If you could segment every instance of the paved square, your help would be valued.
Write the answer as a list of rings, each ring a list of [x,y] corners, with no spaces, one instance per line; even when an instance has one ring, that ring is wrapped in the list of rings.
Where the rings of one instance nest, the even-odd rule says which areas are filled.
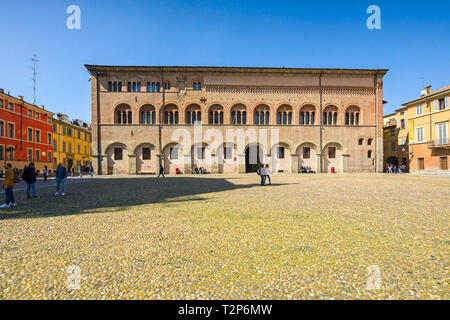
[[[351,299],[364,298],[399,299],[449,299],[449,250],[450,178],[367,174],[325,175],[285,175],[272,177],[273,186],[260,187],[257,175],[216,175],[169,177],[165,179],[150,177],[99,178],[69,185],[66,197],[55,197],[53,188],[38,188],[39,199],[27,200],[24,191],[16,191],[17,207],[0,211],[0,298],[59,298],[68,299],[77,298],[225,299]]]

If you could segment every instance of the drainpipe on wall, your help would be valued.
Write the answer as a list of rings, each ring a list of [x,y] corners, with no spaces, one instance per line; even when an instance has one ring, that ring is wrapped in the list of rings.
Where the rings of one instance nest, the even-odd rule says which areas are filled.
[[[377,160],[378,152],[378,135],[377,137],[378,129],[378,118],[377,93],[378,89],[377,88],[377,81],[378,75],[377,72],[374,76],[375,99],[375,137],[375,153],[374,157],[375,163],[375,167],[374,169],[376,174],[378,171],[378,164]]]
[[[161,167],[162,163],[162,110],[164,109],[165,103],[165,92],[164,73],[163,68],[161,68],[161,75],[162,95],[162,105],[159,111],[159,127],[158,125],[159,133],[159,166],[157,170],[158,171],[159,171],[159,167]]]
[[[102,157],[101,138],[101,131],[100,120],[101,122],[100,115],[100,94],[99,81],[99,77],[104,73],[100,72],[95,73],[96,77],[96,81],[97,99],[97,140],[98,168],[98,175],[102,175]]]
[[[319,140],[320,156],[320,173],[323,173],[323,149],[322,151],[323,145],[323,114],[322,116],[323,110],[322,112],[323,105],[323,101],[322,82],[322,70],[319,75],[319,85],[320,103],[319,122],[320,125],[319,129],[320,133],[319,137],[320,141]]]

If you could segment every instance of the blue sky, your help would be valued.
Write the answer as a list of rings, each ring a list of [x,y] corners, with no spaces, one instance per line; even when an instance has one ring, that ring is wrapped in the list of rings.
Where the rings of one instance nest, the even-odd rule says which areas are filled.
[[[418,97],[423,81],[437,89],[450,84],[450,5],[448,1],[304,1],[216,1],[212,0],[184,1],[121,1],[85,0],[11,1],[1,0],[1,15],[0,24],[2,48],[0,52],[0,87],[15,96],[23,95],[27,101],[33,101],[31,58],[35,52],[39,60],[38,69],[37,104],[47,106],[51,111],[67,113],[71,117],[90,121],[90,89],[89,76],[83,64],[138,65],[184,65],[353,68],[387,68],[391,70],[385,78],[384,99],[389,102],[385,107],[385,114],[390,113],[405,102]],[[370,30],[366,28],[367,8],[371,3],[381,7],[382,30]],[[66,29],[66,8],[73,3],[81,8],[81,30]]]

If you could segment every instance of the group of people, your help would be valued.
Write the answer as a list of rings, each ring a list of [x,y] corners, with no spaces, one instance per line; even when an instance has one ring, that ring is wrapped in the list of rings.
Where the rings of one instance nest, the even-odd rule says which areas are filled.
[[[266,165],[262,164],[257,170],[257,174],[261,177],[261,186],[264,186],[266,183],[267,178],[269,181],[270,186],[271,185],[270,170],[269,166],[267,163]]]
[[[1,205],[0,208],[7,208],[16,206],[13,187],[21,181],[18,169],[13,170],[12,165],[9,163],[5,165],[5,173],[2,187],[5,191],[5,204]],[[33,162],[30,162],[22,171],[22,179],[26,184],[26,193],[28,199],[35,198],[37,197],[36,192],[36,185],[38,173]],[[65,182],[68,175],[67,170],[62,163],[59,163],[55,173],[56,187],[55,195],[60,195],[64,196],[66,191],[65,186]],[[43,171],[44,181],[47,181],[49,172],[46,165]],[[91,177],[93,177],[93,169],[90,169]]]
[[[312,173],[316,173],[310,168],[312,167],[303,167],[302,165],[301,169],[301,173],[309,173],[307,174]]]
[[[403,164],[403,165],[397,167],[397,166],[391,163],[387,163],[389,164],[386,164],[386,173],[398,173],[400,174],[405,173],[407,172],[407,168],[406,165]]]
[[[202,167],[198,168],[197,167],[194,169],[194,173],[197,174],[206,174],[208,173],[206,169]]]

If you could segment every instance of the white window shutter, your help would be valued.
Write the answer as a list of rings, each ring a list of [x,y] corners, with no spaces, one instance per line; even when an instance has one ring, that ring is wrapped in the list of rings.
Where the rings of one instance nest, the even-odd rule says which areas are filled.
[[[445,109],[449,109],[450,108],[449,101],[449,96],[448,96],[446,97],[445,98]]]
[[[398,128],[402,128],[400,127],[401,125],[401,124],[400,120],[397,120],[397,126]]]
[[[439,101],[437,100],[434,101],[435,106],[434,110],[435,108],[435,111],[439,111]]]

